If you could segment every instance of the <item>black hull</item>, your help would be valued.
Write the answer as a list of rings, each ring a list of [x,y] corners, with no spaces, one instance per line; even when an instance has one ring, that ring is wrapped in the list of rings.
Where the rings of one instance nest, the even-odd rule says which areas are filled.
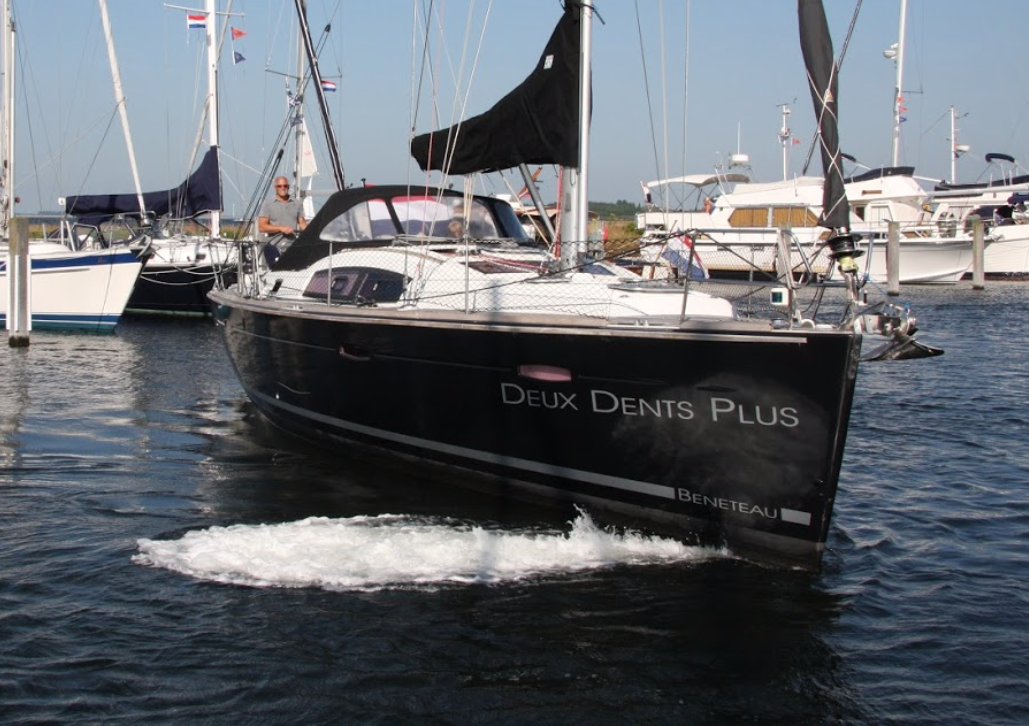
[[[193,317],[211,315],[211,303],[207,296],[214,287],[216,272],[211,265],[192,265],[187,266],[157,265],[151,264],[145,266],[129,300],[126,312],[130,314]]]
[[[778,331],[736,322],[686,325],[679,329],[610,328],[573,319],[524,318],[497,324],[484,317],[334,308],[315,313],[214,292],[218,320],[224,324],[227,349],[246,392],[266,417],[286,430],[315,441],[374,450],[468,484],[490,483],[501,495],[585,506],[601,518],[692,541],[726,544],[735,553],[810,566],[818,564],[828,535],[861,346],[856,335],[833,330]]]

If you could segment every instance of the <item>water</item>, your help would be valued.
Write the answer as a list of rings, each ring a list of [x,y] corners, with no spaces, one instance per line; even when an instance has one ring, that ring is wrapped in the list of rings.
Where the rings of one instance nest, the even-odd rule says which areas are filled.
[[[964,283],[955,288],[905,288],[931,343],[948,350],[943,358],[862,368],[828,555],[819,574],[759,567],[721,552],[638,535],[606,533],[583,514],[570,523],[544,509],[504,506],[496,500],[282,442],[248,407],[210,323],[127,320],[112,337],[34,333],[30,349],[0,351],[0,722],[357,722],[512,723],[678,722],[1023,724],[1029,721],[1026,620],[1029,615],[1029,364],[1024,353],[1029,285],[996,283],[979,292]]]

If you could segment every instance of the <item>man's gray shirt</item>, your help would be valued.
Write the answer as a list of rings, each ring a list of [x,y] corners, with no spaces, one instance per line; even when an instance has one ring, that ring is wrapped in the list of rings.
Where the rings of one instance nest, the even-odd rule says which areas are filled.
[[[284,202],[275,197],[264,200],[259,213],[259,218],[267,217],[269,222],[273,226],[286,226],[299,231],[298,220],[302,213],[302,203],[294,198]],[[268,234],[266,239],[277,242],[281,237],[279,233]]]

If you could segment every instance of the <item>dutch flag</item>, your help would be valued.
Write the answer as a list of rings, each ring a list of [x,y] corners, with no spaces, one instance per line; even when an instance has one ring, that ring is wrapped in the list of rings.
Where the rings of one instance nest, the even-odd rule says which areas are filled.
[[[187,29],[205,29],[207,22],[206,15],[200,14],[202,15],[187,14]]]
[[[326,80],[322,79],[321,83],[323,91],[330,92],[335,92],[337,88],[336,82],[330,80]]]
[[[692,241],[686,234],[669,239],[660,257],[670,263],[677,271],[680,279],[700,280],[709,279],[710,275],[701,261],[699,256],[693,248]]]

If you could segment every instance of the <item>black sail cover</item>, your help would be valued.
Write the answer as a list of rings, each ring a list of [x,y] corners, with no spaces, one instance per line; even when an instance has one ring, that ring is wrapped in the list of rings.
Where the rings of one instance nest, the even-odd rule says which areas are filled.
[[[845,194],[843,167],[839,141],[837,106],[838,98],[838,72],[822,0],[798,0],[798,11],[801,46],[817,121],[824,180],[823,208],[819,221],[819,225],[836,230],[849,229],[849,204]]]
[[[449,128],[417,136],[411,141],[411,153],[423,170],[435,169],[458,175],[512,168],[522,164],[553,164],[573,167],[578,165],[579,137],[578,109],[580,46],[580,3],[568,0],[564,3],[564,11],[534,71],[516,88],[484,113]]]
[[[143,192],[143,200],[147,213],[155,219],[169,214],[177,218],[189,218],[205,212],[222,210],[222,201],[217,147],[211,147],[195,172],[184,182],[175,188],[156,192]],[[138,218],[140,214],[139,197],[134,193],[119,193],[115,194],[83,195],[66,197],[65,212],[88,224],[99,224],[121,214]]]

